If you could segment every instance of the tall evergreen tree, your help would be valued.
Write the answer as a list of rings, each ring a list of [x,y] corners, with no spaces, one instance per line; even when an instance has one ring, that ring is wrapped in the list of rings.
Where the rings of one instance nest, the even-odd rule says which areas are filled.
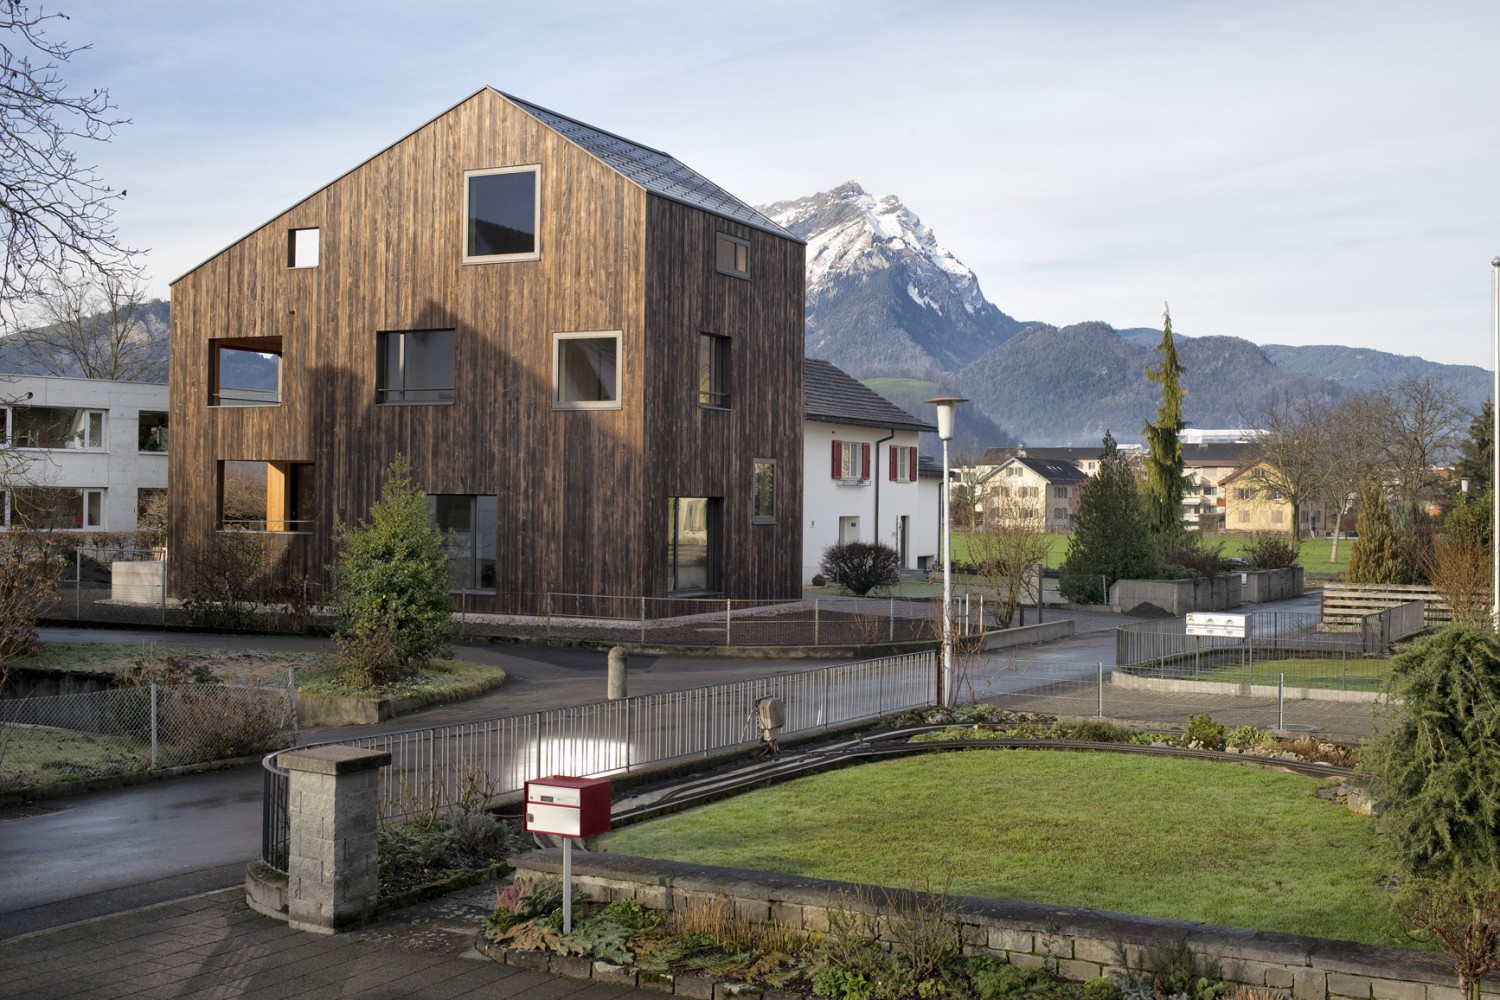
[[[1468,492],[1471,497],[1477,497],[1488,489],[1492,476],[1494,453],[1492,403],[1487,400],[1482,405],[1480,412],[1471,421],[1468,434],[1460,444],[1460,456],[1454,471],[1454,487],[1458,488],[1462,480],[1469,480]]]
[[[1063,595],[1075,603],[1099,603],[1107,598],[1106,587],[1121,579],[1150,578],[1159,571],[1159,556],[1147,526],[1146,513],[1129,460],[1120,453],[1112,436],[1106,432],[1097,473],[1082,486],[1078,512],[1062,569],[1060,584]]]
[[[1393,584],[1403,582],[1407,573],[1402,559],[1400,542],[1382,484],[1378,478],[1370,477],[1365,480],[1360,492],[1360,512],[1357,524],[1357,538],[1352,549],[1349,565],[1343,576],[1345,581],[1355,583]]]
[[[1185,424],[1182,418],[1183,392],[1179,378],[1186,370],[1180,363],[1174,342],[1169,309],[1165,310],[1162,342],[1156,347],[1160,357],[1159,366],[1146,368],[1147,378],[1161,389],[1161,400],[1155,420],[1146,424],[1143,433],[1148,449],[1146,460],[1146,502],[1148,525],[1159,546],[1169,547],[1182,535],[1182,500],[1185,489],[1184,463],[1179,435]]]

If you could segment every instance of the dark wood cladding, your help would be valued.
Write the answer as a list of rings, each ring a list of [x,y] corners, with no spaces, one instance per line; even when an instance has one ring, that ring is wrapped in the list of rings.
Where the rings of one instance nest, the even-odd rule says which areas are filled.
[[[553,593],[665,596],[667,496],[722,497],[724,595],[781,599],[798,593],[801,537],[802,246],[651,195],[492,91],[483,91],[373,158],[178,280],[173,286],[170,468],[171,541],[175,556],[195,552],[215,531],[217,463],[228,459],[312,463],[317,509],[311,533],[272,539],[285,553],[285,569],[322,580],[334,556],[335,524],[365,517],[390,459],[403,452],[427,492],[497,496],[498,590],[501,595]],[[540,165],[539,260],[464,265],[462,219],[464,170],[525,164]],[[376,331],[454,328],[457,376],[451,405],[376,404]],[[622,406],[616,410],[560,411],[551,408],[554,333],[620,331]],[[280,338],[281,404],[267,407],[210,407],[210,340]],[[696,336],[717,331],[733,338],[733,405],[725,412],[697,406]],[[778,461],[778,520],[773,526],[750,524],[752,459]],[[713,257],[716,230],[751,240],[753,281],[717,274]],[[286,266],[289,229],[320,229],[320,266],[295,270]]]

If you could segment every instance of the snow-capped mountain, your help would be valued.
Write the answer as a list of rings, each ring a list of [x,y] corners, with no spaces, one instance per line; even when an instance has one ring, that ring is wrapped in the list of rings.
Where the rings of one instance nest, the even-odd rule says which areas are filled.
[[[985,299],[974,272],[941,246],[930,229],[894,196],[874,197],[852,181],[830,191],[761,207],[762,212],[807,242],[807,351],[810,356],[828,359],[858,377],[953,371],[975,360],[1017,332],[1020,325]]]

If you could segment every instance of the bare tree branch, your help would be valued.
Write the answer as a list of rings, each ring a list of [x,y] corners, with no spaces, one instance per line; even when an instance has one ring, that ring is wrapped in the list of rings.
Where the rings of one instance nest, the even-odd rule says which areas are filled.
[[[29,6],[19,0],[0,0],[0,207],[0,312],[13,316],[15,307],[45,279],[61,279],[74,270],[111,271],[128,263],[132,252],[120,242],[114,222],[115,203],[126,194],[106,186],[93,166],[80,161],[77,148],[82,142],[107,142],[127,119],[117,117],[107,90],[97,89],[81,94],[69,94],[59,68],[82,48],[51,38],[47,30],[65,16]]]
[[[49,374],[64,377],[163,382],[167,374],[167,326],[146,312],[147,292],[135,273],[104,271],[82,281],[47,280],[37,298],[42,324],[19,335],[23,352]]]

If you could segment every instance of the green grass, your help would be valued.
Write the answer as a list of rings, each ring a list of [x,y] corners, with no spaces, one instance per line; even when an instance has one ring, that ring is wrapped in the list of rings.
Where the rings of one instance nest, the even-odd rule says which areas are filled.
[[[133,739],[120,736],[97,736],[56,729],[0,725],[0,788],[46,785],[79,780],[89,777],[145,770],[149,761],[149,752]]]
[[[1379,882],[1370,821],[1317,797],[1318,780],[1264,769],[1199,761],[1042,751],[976,751],[945,753],[854,767],[759,790],[716,804],[619,830],[604,843],[608,851],[664,859],[1100,909],[1388,945],[1407,945]]]
[[[1381,691],[1390,672],[1390,659],[1291,658],[1217,667],[1195,674],[1195,680],[1276,685],[1279,674],[1284,674],[1285,686],[1344,690]]]
[[[1338,561],[1330,562],[1332,539],[1303,540],[1299,552],[1299,561],[1307,573],[1321,576],[1341,573],[1346,569],[1353,542],[1344,538],[1339,541]],[[1222,545],[1222,555],[1227,558],[1241,558],[1254,539],[1234,535],[1202,536],[1201,543],[1208,548]],[[1046,536],[1049,548],[1044,564],[1049,568],[1059,568],[1065,558],[1070,535],[1050,534]],[[968,538],[966,533],[954,530],[953,543],[955,563],[970,563]]]
[[[123,677],[139,672],[143,665],[156,672],[169,666],[186,680],[196,673],[232,682],[285,686],[288,668],[294,669],[298,692],[326,696],[415,698],[422,704],[473,696],[502,684],[506,675],[500,667],[453,659],[433,661],[425,671],[401,681],[372,688],[353,687],[338,678],[332,653],[164,646],[155,644],[129,645],[102,643],[46,643],[36,655],[10,660],[11,666],[67,672],[108,673]]]

